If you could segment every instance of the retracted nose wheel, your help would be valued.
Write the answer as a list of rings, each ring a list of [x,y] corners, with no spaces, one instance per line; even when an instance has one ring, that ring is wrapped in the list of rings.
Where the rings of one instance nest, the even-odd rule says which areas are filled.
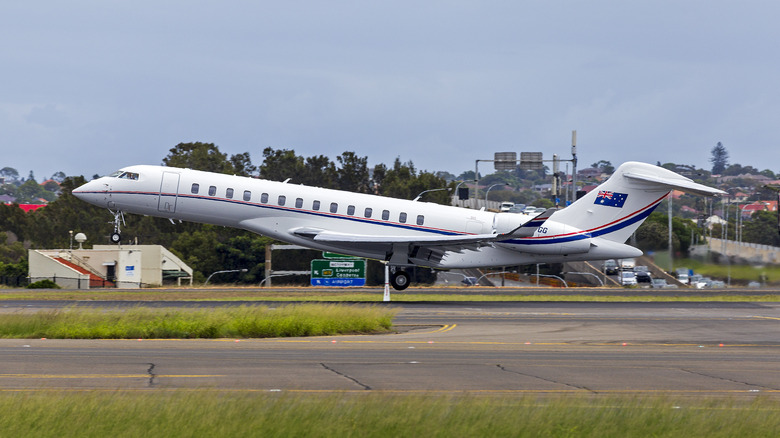
[[[408,273],[400,270],[395,272],[391,275],[390,282],[392,287],[396,290],[404,290],[409,286],[410,282],[410,277]]]

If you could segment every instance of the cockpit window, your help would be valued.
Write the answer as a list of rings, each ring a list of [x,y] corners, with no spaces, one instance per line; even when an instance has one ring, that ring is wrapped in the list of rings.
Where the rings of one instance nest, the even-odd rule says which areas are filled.
[[[113,173],[108,176],[123,179],[138,180],[139,178],[139,174],[134,172],[129,172],[120,170]]]

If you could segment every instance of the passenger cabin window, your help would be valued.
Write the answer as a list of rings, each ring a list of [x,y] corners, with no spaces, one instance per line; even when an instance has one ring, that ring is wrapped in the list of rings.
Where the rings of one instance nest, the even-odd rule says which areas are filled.
[[[261,196],[261,203],[268,203],[269,196],[268,193],[262,193]]]
[[[319,211],[320,209],[320,204],[321,204],[319,200],[314,200],[312,204],[312,209],[315,211]]]
[[[347,214],[351,216],[355,214],[355,206],[353,205],[349,205],[347,209]]]
[[[303,199],[301,198],[297,198],[295,203],[295,207],[298,208],[302,208],[303,206]]]
[[[234,194],[234,189],[232,188],[227,188],[226,191],[226,198],[231,199],[233,198]]]
[[[404,223],[406,223],[407,219],[407,213],[403,212],[402,211],[399,215],[399,222]]]
[[[423,225],[424,223],[424,216],[422,215],[418,215],[417,218],[417,225]]]
[[[369,218],[373,217],[372,216],[372,208],[366,208],[364,212],[364,217]]]
[[[245,191],[244,190],[243,196],[243,200],[246,201],[250,201],[251,199],[251,191],[247,191],[249,190]]]
[[[191,189],[191,193],[194,194],[198,194],[199,192],[199,184],[197,183],[193,183]]]
[[[278,205],[280,206],[284,206],[286,202],[286,196],[284,195],[279,195],[278,198]]]
[[[391,213],[387,210],[383,210],[382,213],[382,219],[385,220],[389,220],[390,214]]]
[[[215,196],[216,194],[217,188],[214,186],[210,186],[208,192],[209,196]]]
[[[333,213],[337,213],[338,209],[338,204],[334,202],[330,204],[330,212]]]

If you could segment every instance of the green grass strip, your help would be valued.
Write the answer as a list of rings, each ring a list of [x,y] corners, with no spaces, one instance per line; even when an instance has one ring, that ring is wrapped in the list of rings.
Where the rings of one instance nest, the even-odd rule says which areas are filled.
[[[780,437],[780,402],[769,399],[743,401],[728,399],[684,399],[620,397],[568,397],[548,398],[460,395],[334,394],[305,394],[202,391],[190,392],[126,392],[44,392],[0,392],[0,432],[3,436],[68,437],[190,437],[194,436],[265,437],[396,437],[400,436],[455,437],[487,436],[494,437],[709,437]]]
[[[382,290],[368,291],[363,289],[324,291],[317,289],[298,288],[293,289],[248,290],[242,289],[200,289],[165,291],[152,289],[135,291],[119,290],[84,291],[24,291],[0,292],[0,301],[23,300],[79,300],[102,301],[112,300],[127,301],[276,301],[337,302],[341,301],[375,303],[383,300]],[[576,295],[557,294],[558,289],[552,289],[546,293],[539,293],[535,288],[533,294],[524,294],[523,291],[512,290],[502,294],[500,289],[489,289],[490,293],[482,293],[476,288],[466,292],[457,289],[450,293],[431,294],[417,293],[414,288],[403,292],[391,291],[391,301],[433,301],[440,302],[463,301],[499,301],[512,302],[537,301],[618,302],[635,302],[652,301],[657,302],[714,301],[737,302],[780,302],[780,294],[769,291],[762,293],[759,289],[755,295],[724,295],[700,291],[695,295],[678,295],[673,290],[627,289],[615,289],[616,296],[602,295],[607,289],[586,289]],[[590,295],[589,290],[598,293]]]
[[[302,304],[270,308],[266,306],[246,306],[203,309],[165,309],[138,307],[126,310],[70,307],[62,310],[44,311],[33,314],[16,313],[12,314],[0,314],[0,337],[10,338],[98,339],[221,338],[234,337],[243,338],[288,337],[387,332],[391,326],[395,310],[368,306],[351,306],[331,304]]]

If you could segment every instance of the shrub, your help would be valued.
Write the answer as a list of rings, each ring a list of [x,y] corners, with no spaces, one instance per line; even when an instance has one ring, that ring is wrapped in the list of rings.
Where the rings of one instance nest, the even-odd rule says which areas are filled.
[[[47,279],[43,279],[45,280],[40,280],[30,284],[26,287],[29,289],[61,289],[59,285],[57,285],[54,281]]]

